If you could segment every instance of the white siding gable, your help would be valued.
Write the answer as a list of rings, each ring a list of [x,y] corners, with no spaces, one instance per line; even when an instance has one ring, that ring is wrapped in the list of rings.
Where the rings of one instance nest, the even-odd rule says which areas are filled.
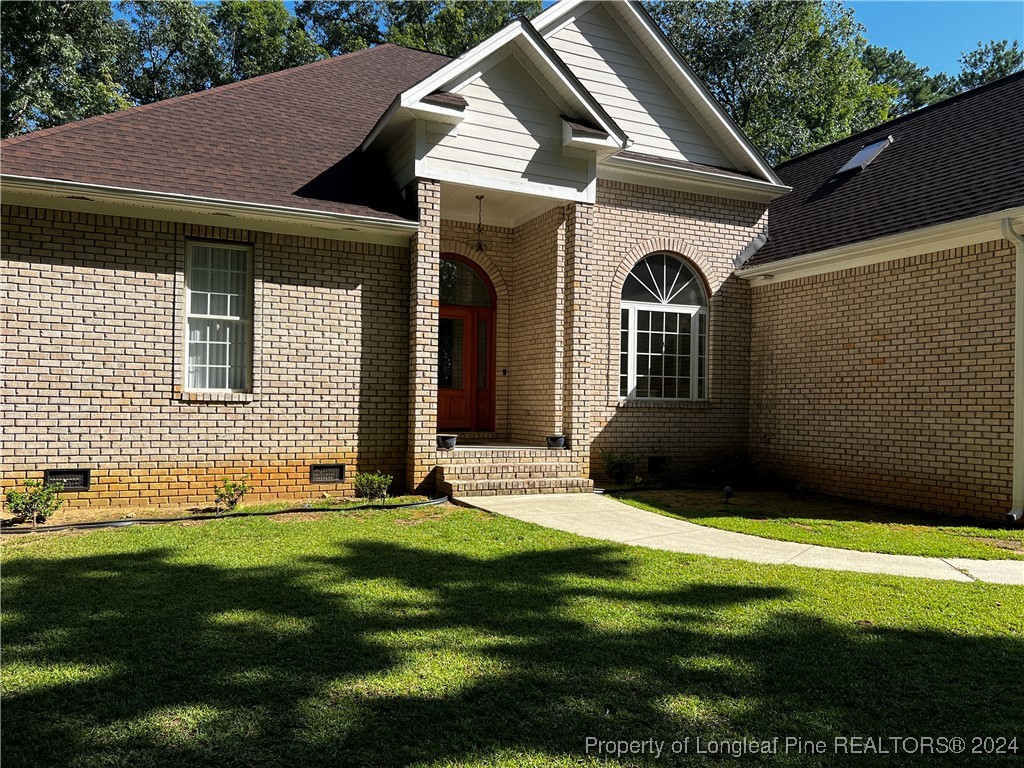
[[[415,173],[419,176],[545,196],[576,200],[592,199],[596,160],[563,151],[561,115],[564,109],[531,73],[532,65],[522,63],[515,54],[509,53],[480,75],[453,90],[467,100],[465,117],[454,131],[439,125],[423,125]]]
[[[734,167],[707,132],[685,107],[677,93],[647,60],[644,54],[601,4],[596,4],[564,25],[545,35],[546,41],[633,142],[630,151],[721,167]]]

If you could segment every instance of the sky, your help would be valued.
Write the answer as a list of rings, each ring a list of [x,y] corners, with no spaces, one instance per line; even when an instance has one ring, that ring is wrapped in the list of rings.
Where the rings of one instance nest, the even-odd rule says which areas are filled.
[[[855,18],[867,28],[865,35],[869,43],[892,49],[902,49],[910,60],[921,66],[928,66],[932,74],[943,72],[955,75],[959,70],[960,52],[973,50],[979,41],[1007,39],[1024,43],[1024,0],[960,0],[950,1],[928,0],[909,1],[873,0],[853,0],[845,4],[854,10]]]

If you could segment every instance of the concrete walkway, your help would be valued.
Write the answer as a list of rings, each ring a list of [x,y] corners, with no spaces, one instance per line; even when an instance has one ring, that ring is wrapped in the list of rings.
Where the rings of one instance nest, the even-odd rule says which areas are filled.
[[[785,564],[834,570],[887,574],[967,582],[980,581],[1024,586],[1024,561],[1000,561],[896,555],[863,552],[773,540],[706,527],[634,508],[605,496],[583,493],[476,497],[463,497],[458,501],[493,513],[588,537],[657,549],[772,564]]]

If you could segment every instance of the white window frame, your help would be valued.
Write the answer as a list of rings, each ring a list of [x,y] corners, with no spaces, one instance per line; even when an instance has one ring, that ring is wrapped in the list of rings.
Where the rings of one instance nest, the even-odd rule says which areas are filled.
[[[709,332],[708,306],[667,304],[655,301],[649,302],[620,300],[617,318],[617,330],[618,350],[615,358],[618,364],[618,370],[615,380],[615,391],[620,401],[659,402],[704,401],[708,399],[707,379],[708,375],[707,337]],[[637,352],[638,311],[656,312],[690,317],[691,328],[690,332],[689,395],[672,397],[649,397],[636,395],[637,385]],[[622,375],[621,361],[622,311],[628,311],[627,358],[626,395],[621,392]],[[689,269],[699,281],[698,272],[684,261],[671,254],[664,254],[677,260]],[[652,252],[636,263],[628,274],[647,259],[662,252]],[[703,382],[700,377],[700,361],[703,356],[704,361]],[[701,285],[701,294],[706,297],[706,293]],[[704,334],[699,333],[703,322]],[[702,382],[704,394],[700,394]]]
[[[182,368],[182,387],[184,392],[201,393],[252,393],[254,351],[253,346],[254,286],[254,253],[251,245],[233,242],[186,240],[185,247],[184,293]],[[242,388],[233,388],[226,386],[222,388],[198,388],[189,386],[189,367],[190,323],[192,319],[203,320],[221,320],[240,324],[243,348],[241,356],[245,366]],[[193,249],[197,247],[212,247],[237,251],[245,253],[246,267],[243,300],[245,312],[240,315],[192,314],[192,291]],[[225,383],[230,384],[230,372]]]

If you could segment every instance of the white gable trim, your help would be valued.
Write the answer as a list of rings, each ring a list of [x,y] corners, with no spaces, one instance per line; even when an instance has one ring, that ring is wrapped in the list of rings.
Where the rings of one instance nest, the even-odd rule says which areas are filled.
[[[624,149],[630,141],[627,136],[528,22],[520,20],[511,24],[416,85],[399,95],[368,135],[361,146],[365,151],[402,110],[436,112],[437,106],[423,104],[421,100],[431,93],[459,88],[480,76],[487,68],[487,61],[496,61],[498,53],[507,46],[513,45],[519,47],[551,84],[572,106],[580,111],[579,118],[591,120],[612,138],[616,149]],[[451,114],[445,122],[456,123],[458,115]]]
[[[724,145],[723,149],[742,161],[737,166],[751,168],[768,183],[784,188],[783,183],[760,154],[686,63],[649,16],[632,0],[601,3],[605,9],[618,17],[651,53],[652,64],[660,65],[669,81],[690,99],[700,118]],[[596,4],[595,0],[561,0],[533,19],[533,26],[546,37],[585,13]]]

